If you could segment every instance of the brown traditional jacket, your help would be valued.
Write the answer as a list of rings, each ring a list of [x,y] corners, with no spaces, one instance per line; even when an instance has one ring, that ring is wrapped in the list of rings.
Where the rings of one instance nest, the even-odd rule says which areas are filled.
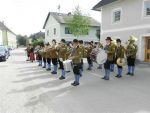
[[[93,49],[93,46],[91,45],[85,48],[87,52],[87,57],[90,57],[90,55]]]
[[[73,49],[70,56],[72,57],[72,62],[74,63],[78,63],[76,64],[81,63],[82,59],[82,51],[80,47],[78,45],[75,49],[74,47]]]
[[[67,58],[67,54],[66,56],[67,52],[67,46],[65,45],[63,45],[59,47],[58,52],[58,58],[62,58],[64,62]]]
[[[58,54],[57,49],[55,45],[52,45],[50,49],[49,48],[50,54],[50,58],[54,59],[52,58],[58,58]]]

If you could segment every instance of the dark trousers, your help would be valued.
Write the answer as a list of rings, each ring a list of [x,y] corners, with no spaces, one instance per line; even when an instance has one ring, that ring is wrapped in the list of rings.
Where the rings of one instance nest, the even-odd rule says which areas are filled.
[[[47,58],[43,57],[43,62],[46,63],[46,59]]]
[[[81,63],[77,64],[74,64],[73,62],[73,71],[75,75],[80,75],[81,73],[80,74],[81,67]]]
[[[135,58],[127,57],[127,62],[128,66],[135,66]]]
[[[57,58],[53,58],[51,59],[53,64],[53,65],[57,65]]]
[[[87,57],[87,61],[89,65],[92,65],[92,61],[90,57]]]
[[[107,60],[104,64],[104,68],[108,70],[110,70],[110,65],[113,63],[111,61]]]
[[[47,63],[50,64],[51,64],[51,59],[49,58],[47,58]]]
[[[62,63],[59,59],[58,61],[60,66],[61,67],[59,68],[64,70],[64,68],[63,61]]]

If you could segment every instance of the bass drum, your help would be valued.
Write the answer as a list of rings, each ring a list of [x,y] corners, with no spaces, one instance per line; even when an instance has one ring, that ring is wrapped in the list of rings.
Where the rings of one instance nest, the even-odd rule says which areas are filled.
[[[96,62],[96,58],[98,53],[99,53],[100,48],[94,48],[91,53],[90,56],[91,60],[94,62]]]
[[[64,62],[63,60],[64,70],[67,71],[71,71],[72,67],[71,62],[73,61],[71,60],[65,60]]]
[[[107,59],[107,55],[105,51],[106,50],[100,49],[98,55],[97,53],[96,62],[99,64],[104,64],[105,63]]]

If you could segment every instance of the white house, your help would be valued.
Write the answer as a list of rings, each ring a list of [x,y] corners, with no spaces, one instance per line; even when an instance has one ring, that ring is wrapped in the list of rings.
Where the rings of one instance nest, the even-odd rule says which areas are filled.
[[[138,41],[136,42],[138,46],[138,52],[137,59],[144,61],[150,62],[150,0],[101,0],[98,4],[93,7],[93,10],[100,11],[101,11],[102,17],[101,23],[102,21],[101,28],[101,36],[103,41],[108,36],[109,36],[122,39],[123,43],[125,43],[128,39],[130,35],[133,35],[137,37],[138,39]]]
[[[0,45],[3,45],[3,41],[2,34],[2,30],[0,30]]]
[[[17,47],[17,39],[15,34],[7,27],[6,28],[6,24],[5,26],[3,22],[0,22],[0,45],[3,45],[13,47]]]
[[[44,30],[45,28],[45,42],[51,42],[52,39],[56,39],[58,41],[63,38],[67,40],[65,41],[72,41],[75,37],[70,33],[65,20],[71,16],[70,14],[66,14],[51,12],[50,11],[46,19],[45,23],[43,27]],[[100,29],[100,23],[95,20],[92,18],[90,18],[91,21],[90,26],[90,30],[88,34],[87,35],[78,37],[78,39],[82,39],[84,41],[97,41],[98,39],[96,35],[96,34]]]

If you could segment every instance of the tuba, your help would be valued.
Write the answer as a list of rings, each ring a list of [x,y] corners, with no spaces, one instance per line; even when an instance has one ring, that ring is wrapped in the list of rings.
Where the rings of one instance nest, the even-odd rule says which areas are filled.
[[[128,45],[126,51],[126,55],[127,57],[131,56],[134,50],[136,49],[134,45],[132,44],[133,45]]]

